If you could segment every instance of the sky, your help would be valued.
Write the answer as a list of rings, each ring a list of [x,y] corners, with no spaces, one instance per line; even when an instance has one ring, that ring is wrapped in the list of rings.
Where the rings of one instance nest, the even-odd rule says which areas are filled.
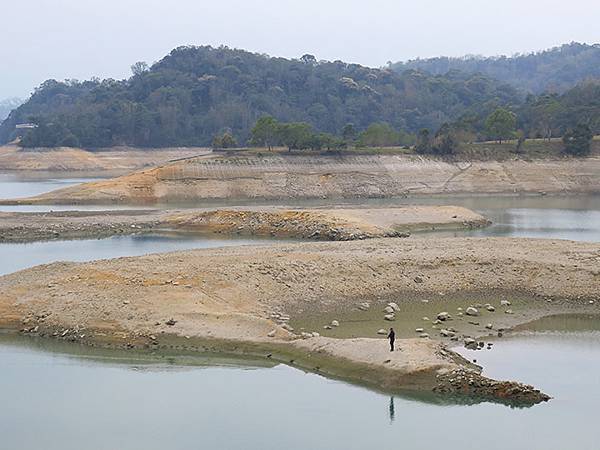
[[[222,45],[294,59],[308,52],[320,59],[347,61],[375,67],[383,66],[389,61],[401,61],[418,57],[510,54],[540,50],[573,41],[591,43],[600,43],[600,2],[596,0],[506,0],[493,2],[486,0],[211,0],[0,0],[2,35],[0,41],[0,99],[14,96],[26,97],[45,79],[124,78],[130,76],[130,65],[137,61],[155,62],[179,45]]]

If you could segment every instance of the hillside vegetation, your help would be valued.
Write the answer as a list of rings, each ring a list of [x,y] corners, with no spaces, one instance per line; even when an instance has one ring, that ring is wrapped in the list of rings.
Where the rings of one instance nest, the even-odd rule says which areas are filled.
[[[276,58],[223,47],[180,47],[149,68],[141,62],[133,66],[134,75],[128,80],[47,81],[38,88],[28,102],[14,111],[0,127],[0,141],[6,142],[14,138],[16,123],[35,121],[40,125],[33,146],[66,146],[105,147],[124,144],[143,147],[192,146],[209,145],[217,134],[227,130],[243,143],[249,138],[251,128],[260,116],[271,115],[283,122],[306,122],[320,131],[338,134],[350,122],[359,131],[376,122],[386,122],[394,128],[414,132],[422,128],[436,129],[445,122],[452,121],[467,113],[478,115],[487,114],[496,107],[521,104],[522,98],[514,88],[480,75],[426,75],[417,71],[408,71],[400,74],[388,69],[377,69],[341,62],[318,61],[309,54],[295,60]]]
[[[468,56],[459,58],[453,57],[438,57],[426,59],[418,59],[392,64],[393,69],[400,72],[410,69],[424,71],[434,75],[441,75],[453,70],[471,74],[481,73],[519,88],[532,93],[553,92],[561,93],[573,87],[581,81],[600,78],[600,44],[591,45],[576,43],[571,43],[540,52],[520,55],[492,57]]]

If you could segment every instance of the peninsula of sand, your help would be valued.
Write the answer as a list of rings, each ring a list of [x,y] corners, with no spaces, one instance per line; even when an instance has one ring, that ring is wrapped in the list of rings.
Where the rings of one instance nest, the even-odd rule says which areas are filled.
[[[190,251],[81,263],[56,263],[44,265],[0,277],[0,315],[3,327],[12,327],[25,332],[100,345],[155,347],[166,346],[259,355],[314,371],[387,390],[425,390],[530,404],[549,399],[531,386],[491,380],[481,375],[481,368],[470,363],[448,348],[451,339],[471,339],[463,328],[471,326],[474,333],[496,332],[502,328],[549,314],[568,311],[596,311],[600,301],[600,245],[549,240],[456,238],[452,239],[417,239],[379,238],[364,241],[285,244]],[[441,302],[437,321],[444,329],[434,326],[411,339],[401,339],[397,352],[389,352],[386,342],[378,337],[375,325],[368,334],[341,339],[328,336],[334,329],[353,326],[338,318],[350,312],[363,315],[376,310],[383,323],[392,323],[405,305],[434,300]],[[323,320],[318,328],[296,329],[291,325],[315,314]],[[514,298],[526,299],[524,307],[508,306]]]

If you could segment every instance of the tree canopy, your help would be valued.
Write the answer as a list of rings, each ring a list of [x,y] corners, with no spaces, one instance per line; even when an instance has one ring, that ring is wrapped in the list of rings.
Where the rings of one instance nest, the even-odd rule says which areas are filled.
[[[438,57],[426,59],[417,59],[402,63],[392,64],[393,69],[400,72],[409,69],[417,69],[436,75],[440,75],[455,70],[472,74],[481,73],[529,92],[539,94],[543,92],[550,92],[561,93],[588,79],[600,78],[600,44],[588,45],[575,42],[539,52],[527,54],[518,54],[511,57],[504,56],[494,57],[469,56],[463,57]]]
[[[357,135],[374,123],[388,123],[393,129],[414,132],[425,127],[434,129],[465,114],[486,114],[497,106],[520,105],[524,99],[515,89],[480,75],[455,74],[432,76],[413,70],[400,74],[388,69],[375,69],[339,61],[318,61],[313,55],[305,55],[299,59],[272,58],[264,55],[222,47],[178,47],[163,59],[149,67],[143,62],[132,65],[133,74],[128,80],[45,81],[25,104],[15,110],[0,127],[0,141],[5,142],[15,138],[15,124],[32,121],[43,122],[49,126],[40,127],[25,140],[27,145],[48,146],[73,135],[80,145],[88,148],[127,145],[149,147],[210,145],[214,136],[228,130],[241,143],[249,142],[251,128],[261,116],[271,116],[282,122],[303,122],[320,132],[339,134],[346,124],[352,124]],[[64,137],[56,138],[56,133],[62,133]]]

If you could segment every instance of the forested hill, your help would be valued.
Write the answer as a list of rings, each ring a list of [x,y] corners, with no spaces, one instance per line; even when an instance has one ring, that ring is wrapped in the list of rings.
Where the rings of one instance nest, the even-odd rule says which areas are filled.
[[[468,56],[460,58],[440,57],[425,59],[417,59],[402,63],[393,64],[392,68],[399,72],[411,69],[421,70],[436,75],[444,74],[450,71],[457,70],[469,74],[481,73],[529,92],[538,94],[544,92],[562,93],[580,82],[592,79],[600,79],[600,44],[591,45],[576,43],[571,43],[540,52],[510,57],[503,56],[497,57],[488,57]]]
[[[386,122],[396,129],[414,132],[422,128],[436,129],[443,123],[455,120],[465,114],[486,115],[499,105],[508,106],[521,104],[523,100],[516,89],[480,74],[468,75],[457,73],[428,75],[413,69],[400,73],[387,69],[375,69],[339,61],[332,62],[318,61],[309,54],[295,61],[225,48],[204,47],[178,47],[162,60],[149,67],[139,63],[132,67],[134,74],[128,81],[101,80],[59,82],[52,80],[44,82],[26,103],[14,111],[0,127],[0,141],[5,142],[15,137],[15,124],[35,121],[39,127],[29,145],[50,146],[65,145],[91,147],[103,147],[125,144],[146,147],[209,145],[216,134],[228,130],[242,143],[246,143],[251,128],[260,116],[270,115],[283,122],[300,121],[308,122],[318,131],[338,133],[351,122],[358,131],[376,122]]]

